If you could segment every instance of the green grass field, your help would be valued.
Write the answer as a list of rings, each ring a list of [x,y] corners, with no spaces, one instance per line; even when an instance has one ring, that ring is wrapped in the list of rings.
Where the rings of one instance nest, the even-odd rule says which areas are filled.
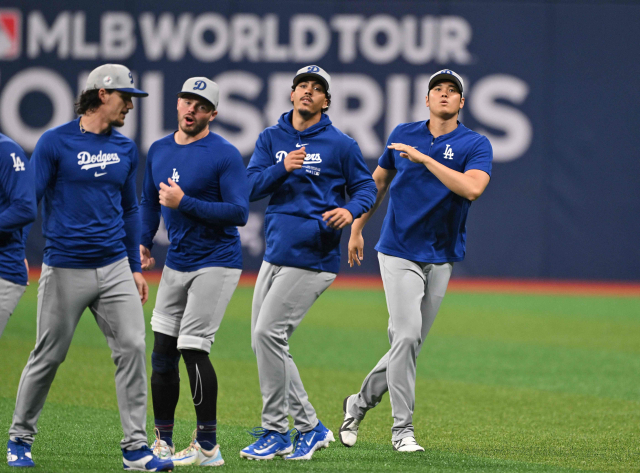
[[[251,462],[241,459],[237,452],[253,440],[245,431],[260,424],[261,399],[255,360],[250,347],[250,311],[252,288],[242,287],[236,291],[210,354],[219,378],[218,437],[227,470],[377,471],[500,472],[598,471],[619,472],[640,471],[640,298],[481,294],[449,293],[419,358],[415,423],[417,441],[427,449],[425,453],[401,454],[393,451],[390,443],[391,413],[388,397],[362,421],[358,444],[349,450],[337,442],[328,449],[316,453],[311,462]],[[81,321],[68,356],[58,372],[39,423],[40,432],[32,451],[39,471],[56,472],[123,471],[118,443],[122,435],[117,408],[110,351],[91,314],[87,312]],[[342,417],[342,399],[357,391],[364,376],[388,349],[386,308],[383,292],[329,289],[316,303],[291,340],[291,348],[307,390],[321,420],[337,434]],[[0,423],[5,433],[10,425],[19,377],[35,341],[36,284],[30,285],[0,340]],[[175,440],[179,449],[186,447],[196,423],[186,373],[182,365],[182,393],[176,416]],[[149,319],[158,287],[152,287],[152,296],[144,309]],[[148,428],[151,434],[153,415],[149,401]],[[148,356],[152,348],[152,337],[147,337]],[[10,470],[3,461],[0,471]]]

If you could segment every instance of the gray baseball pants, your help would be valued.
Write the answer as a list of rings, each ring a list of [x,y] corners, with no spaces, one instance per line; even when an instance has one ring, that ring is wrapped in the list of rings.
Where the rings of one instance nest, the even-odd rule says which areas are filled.
[[[446,291],[453,267],[452,263],[433,264],[413,262],[405,259],[379,253],[378,255],[389,315],[388,335],[391,347],[364,380],[360,391],[353,402],[349,402],[348,413],[359,420],[363,419],[367,411],[379,404],[385,392],[389,392],[394,422],[392,429],[392,442],[415,434],[412,419],[415,403],[416,362],[418,355],[438,312]]]
[[[253,300],[251,332],[252,348],[257,358],[260,386],[263,400],[262,427],[266,429],[286,433],[289,429],[287,414],[290,414],[294,420],[294,427],[303,432],[313,429],[318,422],[315,410],[309,401],[297,368],[289,351],[288,340],[318,297],[328,288],[336,277],[335,273],[326,272],[276,265],[263,261],[256,283]]]
[[[198,350],[209,353],[216,334],[219,328],[227,306],[237,286],[241,273],[241,269],[221,267],[208,267],[189,272],[180,272],[165,266],[163,272],[151,321],[153,331],[177,338],[177,348]]]
[[[84,310],[88,307],[92,312],[112,351],[112,358],[116,366],[115,379],[117,398],[124,438],[121,442],[121,448],[137,449],[147,445],[146,427],[147,383],[145,360],[145,331],[143,311],[139,295],[126,258],[101,268],[93,269],[74,269],[43,266],[38,289],[37,324],[36,344],[23,371],[18,389],[15,411],[9,433],[11,438],[18,438],[32,444],[37,433],[36,425],[59,365],[65,360],[75,329]]]
[[[1,337],[10,317],[15,309],[21,297],[25,291],[26,286],[20,285],[2,278],[0,278],[0,337]]]

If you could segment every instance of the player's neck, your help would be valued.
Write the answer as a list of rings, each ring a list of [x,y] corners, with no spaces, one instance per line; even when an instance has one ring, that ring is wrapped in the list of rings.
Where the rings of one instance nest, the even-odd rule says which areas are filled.
[[[304,131],[312,126],[316,124],[321,120],[322,114],[321,112],[315,114],[308,117],[302,116],[294,107],[291,120],[293,128],[300,132]]]
[[[428,123],[428,128],[434,138],[443,135],[447,134],[451,132],[457,128],[458,124],[457,120],[458,114],[451,118],[443,118],[431,115],[430,119]]]
[[[90,112],[80,117],[80,127],[81,131],[86,132],[97,134],[103,134],[107,133],[111,131],[112,126],[109,120],[98,111]]]
[[[174,139],[177,144],[182,145],[187,145],[194,142],[199,140],[207,136],[210,131],[208,126],[196,135],[189,135],[184,132],[180,129],[174,133]]]

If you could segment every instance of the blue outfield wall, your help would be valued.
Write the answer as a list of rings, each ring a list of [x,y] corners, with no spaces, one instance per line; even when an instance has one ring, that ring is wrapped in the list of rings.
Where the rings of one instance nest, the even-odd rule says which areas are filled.
[[[191,2],[155,1],[64,2],[64,11],[55,2],[4,0],[0,6],[0,131],[17,140],[30,154],[43,130],[74,118],[73,104],[90,70],[103,62],[123,63],[133,70],[139,87],[151,93],[149,98],[137,100],[123,131],[137,141],[142,158],[138,177],[141,184],[144,158],[151,143],[176,128],[175,94],[187,77],[205,74],[221,85],[219,114],[211,128],[238,146],[248,162],[258,133],[289,108],[289,88],[294,71],[307,64],[319,64],[332,74],[334,91],[329,115],[336,125],[357,140],[373,171],[388,134],[397,123],[428,118],[424,102],[428,75],[445,67],[458,71],[467,81],[466,104],[460,121],[491,139],[495,154],[493,178],[486,192],[471,208],[468,224],[467,259],[455,266],[455,276],[640,280],[640,156],[639,111],[640,69],[638,62],[640,5],[635,2],[490,2],[278,1]],[[258,269],[263,249],[262,222],[265,201],[252,204],[251,222],[242,232],[246,270]],[[354,274],[378,272],[375,245],[385,211],[381,209],[365,230],[366,251],[363,269],[347,270]],[[28,239],[28,256],[33,264],[40,264],[43,241],[38,224]],[[163,261],[163,235],[158,235],[157,257]],[[349,234],[342,237],[345,250]]]

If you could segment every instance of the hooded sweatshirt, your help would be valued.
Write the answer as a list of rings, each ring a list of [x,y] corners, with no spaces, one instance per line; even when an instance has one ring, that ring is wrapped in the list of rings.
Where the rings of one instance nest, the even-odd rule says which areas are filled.
[[[376,199],[377,189],[356,141],[333,126],[328,116],[323,114],[318,123],[299,133],[293,126],[291,121],[293,110],[281,116],[277,125],[267,128],[259,135],[254,152],[247,169],[251,189],[250,200],[254,201],[271,196],[265,215],[266,252],[263,259],[271,264],[338,273],[340,264],[340,239],[342,231],[330,229],[322,219],[322,213],[339,207],[348,210],[355,220],[370,209]],[[302,168],[287,173],[284,164],[284,158],[289,152],[304,147],[307,153]],[[347,193],[351,200],[345,204]]]

